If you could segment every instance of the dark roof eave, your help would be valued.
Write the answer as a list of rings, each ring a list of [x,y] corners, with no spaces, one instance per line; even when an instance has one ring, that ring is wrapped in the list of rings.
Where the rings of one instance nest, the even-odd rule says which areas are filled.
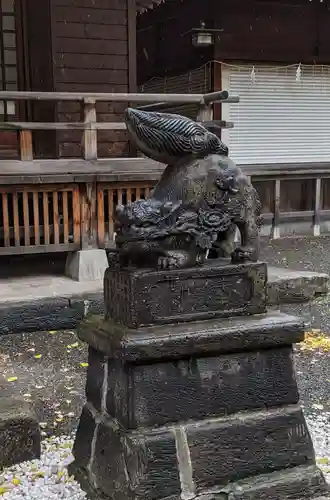
[[[155,7],[161,3],[165,2],[165,0],[136,0],[136,5],[137,11],[138,13],[142,13],[149,9],[151,9]]]

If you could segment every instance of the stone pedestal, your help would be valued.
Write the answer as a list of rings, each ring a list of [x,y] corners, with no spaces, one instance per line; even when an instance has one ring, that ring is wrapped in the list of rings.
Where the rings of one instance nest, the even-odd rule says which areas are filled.
[[[106,319],[90,316],[80,327],[78,336],[89,344],[89,364],[86,387],[87,403],[83,410],[74,447],[75,461],[70,469],[93,498],[108,500],[250,500],[311,499],[327,492],[324,479],[316,466],[312,442],[300,407],[292,357],[292,344],[303,340],[304,324],[299,319],[279,313],[265,313],[266,265],[257,263],[237,267],[220,263],[197,269],[164,272],[108,269],[105,277]]]

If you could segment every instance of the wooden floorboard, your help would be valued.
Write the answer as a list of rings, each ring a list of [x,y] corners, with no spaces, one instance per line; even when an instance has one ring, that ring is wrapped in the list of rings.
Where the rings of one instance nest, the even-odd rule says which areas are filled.
[[[165,165],[143,158],[117,158],[113,159],[100,159],[96,160],[72,159],[38,160],[30,161],[0,160],[0,184],[33,184],[94,181],[107,182],[154,181],[158,180],[165,167]]]
[[[105,182],[157,181],[166,165],[147,159],[149,158],[110,158],[93,160],[75,159],[53,159],[26,161],[16,160],[0,160],[0,184],[30,184],[92,182],[94,181]],[[303,178],[330,177],[330,163],[322,163],[276,164],[245,165],[241,167],[248,176],[254,176],[265,180],[277,178],[286,179],[290,176],[296,179]]]

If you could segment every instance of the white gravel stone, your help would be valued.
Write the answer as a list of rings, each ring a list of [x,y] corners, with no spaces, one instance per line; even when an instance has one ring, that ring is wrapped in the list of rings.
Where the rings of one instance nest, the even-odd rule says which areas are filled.
[[[327,481],[330,485],[330,412],[316,412],[312,415],[309,415],[306,419],[308,426],[313,442],[315,450],[316,460],[318,466],[322,470]]]
[[[82,500],[87,500],[87,496],[73,478],[68,475],[67,467],[73,459],[71,452],[74,440],[73,436],[51,437],[42,442],[42,454],[41,459],[23,463],[6,469],[0,473],[0,500],[57,500],[61,499]],[[330,412],[315,413],[306,417],[307,422],[314,444],[318,466],[322,469],[328,482],[330,483]]]
[[[35,460],[27,462],[5,469],[0,475],[0,496],[1,500],[56,500],[60,499],[83,500],[87,498],[76,481],[68,475],[67,467],[73,459],[71,452],[73,444],[73,436],[52,437],[42,442],[42,454],[40,460]]]

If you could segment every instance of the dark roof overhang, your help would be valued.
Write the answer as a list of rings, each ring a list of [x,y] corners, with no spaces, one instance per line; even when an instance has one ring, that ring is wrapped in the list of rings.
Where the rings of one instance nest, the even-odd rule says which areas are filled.
[[[138,13],[142,13],[149,9],[151,9],[162,3],[164,3],[165,0],[136,0],[136,5],[137,11]]]

